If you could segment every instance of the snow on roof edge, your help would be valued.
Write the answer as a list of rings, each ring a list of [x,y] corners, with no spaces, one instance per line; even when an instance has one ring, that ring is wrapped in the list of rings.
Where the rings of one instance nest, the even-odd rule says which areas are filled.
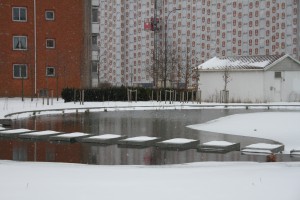
[[[216,57],[216,56],[201,64],[196,67],[198,68],[196,69],[205,71],[206,70],[226,70],[224,69],[233,70],[264,70],[275,63],[276,63],[288,57],[292,58],[294,61],[300,64],[300,62],[294,59],[290,56],[287,54],[283,55],[271,55],[261,56],[263,55],[257,56],[234,56],[223,58]]]

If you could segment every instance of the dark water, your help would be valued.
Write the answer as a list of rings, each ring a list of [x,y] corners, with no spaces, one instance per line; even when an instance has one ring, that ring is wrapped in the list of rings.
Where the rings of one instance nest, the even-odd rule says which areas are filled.
[[[216,140],[225,140],[231,142],[240,142],[242,147],[259,142],[275,143],[268,140],[206,132],[190,129],[185,126],[189,125],[202,123],[225,116],[241,113],[260,112],[272,112],[268,110],[219,109],[204,109],[202,110],[181,110],[147,111],[90,112],[89,113],[42,116],[38,117],[18,120],[14,122],[13,128],[25,128],[37,130],[52,130],[66,132],[84,132],[99,135],[108,133],[126,135],[129,137],[140,136],[153,136],[165,139],[178,138],[200,139],[200,143]],[[133,165],[150,164],[154,165],[167,164],[172,164],[203,161],[258,161],[265,162],[266,156],[241,155],[241,152],[233,152],[225,154],[200,153],[193,149],[184,151],[172,151],[162,150],[152,147],[141,149],[125,148],[121,148],[116,145],[104,146],[76,143],[68,143],[30,142],[17,139],[13,140],[4,139],[0,139],[0,159],[39,161],[64,162],[96,164],[105,165]],[[277,155],[277,161],[290,161],[297,160],[297,158],[292,158],[288,155]]]

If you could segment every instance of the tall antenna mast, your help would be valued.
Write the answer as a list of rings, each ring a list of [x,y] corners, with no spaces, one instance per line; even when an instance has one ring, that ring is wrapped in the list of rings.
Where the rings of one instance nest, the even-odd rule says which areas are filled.
[[[158,46],[159,40],[160,22],[159,14],[158,12],[160,8],[158,0],[154,0],[154,16],[153,16],[150,18],[146,18],[144,22],[144,30],[153,32],[154,38],[153,60],[152,69],[153,87],[157,87],[158,77],[158,70],[157,72],[158,66],[158,61],[159,53]]]
[[[157,72],[158,64],[158,32],[159,28],[158,27],[158,23],[157,19],[158,19],[157,15],[158,9],[158,0],[155,0],[154,5],[154,18],[153,22],[154,40],[154,50],[153,48],[154,56],[153,55],[154,63],[154,67],[153,72],[154,70],[153,85],[155,87],[157,87],[158,76]]]

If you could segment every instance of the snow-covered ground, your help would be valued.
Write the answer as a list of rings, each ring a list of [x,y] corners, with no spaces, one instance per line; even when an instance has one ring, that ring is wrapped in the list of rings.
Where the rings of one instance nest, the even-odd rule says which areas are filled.
[[[221,163],[215,162],[162,166],[97,166],[73,164],[45,163],[18,162],[8,161],[0,161],[0,199],[19,200],[37,200],[70,199],[75,200],[98,199],[114,199],[146,200],[163,199],[180,200],[184,199],[191,200],[207,199],[212,200],[254,200],[280,200],[284,199],[289,200],[300,200],[300,163]]]
[[[65,109],[63,113],[76,112],[77,107],[79,109],[78,112],[84,112],[87,108],[91,111],[103,111],[103,109],[115,111],[122,110],[137,110],[168,109],[172,109],[176,108],[179,109],[183,108],[188,109],[195,108],[193,107],[188,108],[189,104],[191,106],[201,105],[194,102],[185,103],[175,102],[172,104],[169,102],[162,101],[162,102],[153,101],[141,102],[86,102],[82,105],[78,102],[74,103],[74,102],[63,103],[65,102],[61,99],[57,100],[49,100],[47,105],[47,100],[37,99],[33,99],[32,102],[30,98],[26,98],[22,102],[20,98],[0,98],[0,118],[4,118],[8,114],[21,112],[28,111],[37,111],[34,115],[45,114],[58,114],[63,112],[61,110],[57,111],[53,111],[53,109]],[[18,118],[31,116],[34,114],[31,112],[22,114],[18,114],[8,117],[11,118]],[[211,105],[210,103],[206,105]],[[300,103],[299,106],[300,109]]]
[[[279,199],[300,200],[300,162],[287,163],[215,162],[157,166],[97,166],[77,164],[47,163],[0,161],[0,199],[18,200],[57,199],[70,199],[74,200],[89,199],[141,199],[148,200],[159,199],[182,199],[237,200],[242,199],[251,200],[256,199],[263,200],[270,199],[275,200]],[[299,146],[299,135],[296,127],[300,120],[300,112],[273,112],[271,113],[261,113],[234,115],[201,125],[196,125],[192,128],[211,131],[272,139],[284,143],[288,149]],[[165,109],[165,103],[149,102],[142,102],[132,103],[124,102],[86,103],[82,105],[60,101],[54,101],[52,105],[43,105],[41,99],[32,101],[28,98],[23,102],[18,98],[0,98],[0,119],[9,113],[33,110],[44,110],[62,108],[103,107],[116,107],[115,110],[119,110],[121,106],[136,106],[149,105],[148,109]],[[23,117],[27,115],[16,115],[12,118]],[[179,108],[182,103],[176,103]],[[134,108],[130,109],[146,109],[146,108]]]
[[[202,124],[187,126],[190,128],[201,130],[226,134],[248,136],[267,139],[273,140],[281,143],[285,145],[285,152],[288,153],[293,149],[300,149],[300,132],[299,128],[300,116],[300,111],[298,112],[263,112],[242,114],[238,114],[225,117],[210,121],[206,123]]]
[[[49,105],[47,105],[47,99],[38,99],[33,99],[33,101],[29,98],[25,98],[25,100],[21,102],[21,98],[0,98],[0,119],[9,114],[27,111],[36,111],[34,115],[45,114],[59,114],[63,112],[61,110],[57,111],[53,111],[53,109],[65,109],[64,113],[72,112],[76,112],[77,107],[79,112],[85,112],[87,108],[91,111],[103,111],[104,109],[113,111],[124,110],[147,110],[176,109],[217,109],[224,108],[224,106],[228,106],[232,105],[239,109],[245,109],[245,105],[244,107],[243,104],[227,104],[205,103],[187,102],[183,103],[179,102],[174,102],[171,104],[167,101],[156,102],[158,101],[137,102],[85,102],[83,106],[78,102],[75,103],[73,102],[64,103],[63,99],[55,100],[57,99],[49,100]],[[277,102],[275,103],[261,104],[259,105],[271,106],[280,105],[284,109],[298,109],[300,112],[300,102],[294,103],[287,103]],[[33,112],[27,113],[14,115],[9,118],[18,118],[32,116]],[[295,106],[293,107],[284,107],[283,105]]]

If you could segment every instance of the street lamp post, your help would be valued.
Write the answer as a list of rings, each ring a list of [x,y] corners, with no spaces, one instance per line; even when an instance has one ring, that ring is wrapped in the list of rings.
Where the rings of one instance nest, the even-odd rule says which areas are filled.
[[[180,8],[176,8],[174,9],[168,13],[166,20],[165,27],[165,57],[164,61],[165,59],[164,68],[164,89],[166,89],[167,72],[167,31],[168,31],[167,29],[168,19],[171,13],[172,13],[178,10],[182,10]]]

